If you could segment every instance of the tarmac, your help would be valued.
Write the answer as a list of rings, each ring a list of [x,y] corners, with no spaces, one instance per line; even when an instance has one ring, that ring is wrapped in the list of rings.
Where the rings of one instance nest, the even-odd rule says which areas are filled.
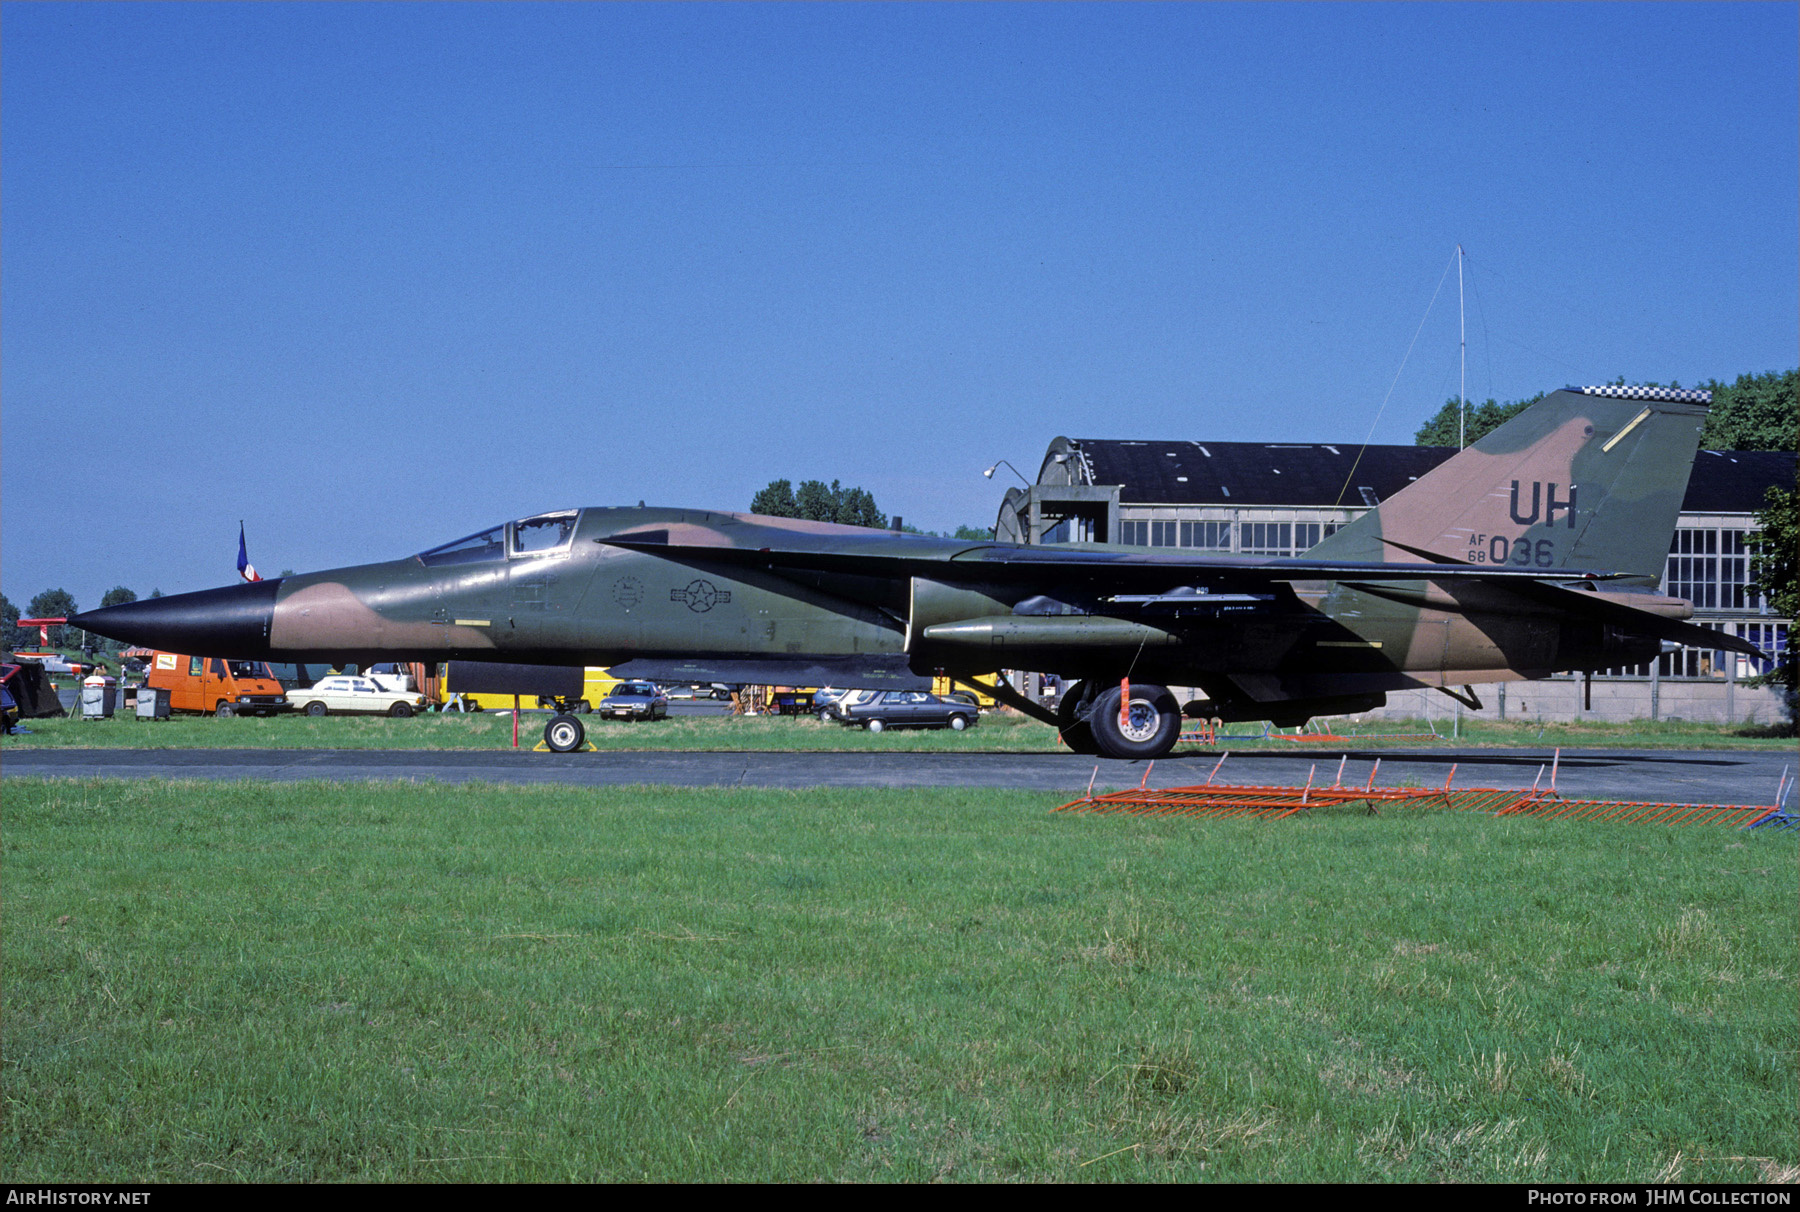
[[[1043,791],[1079,798],[1092,780],[1095,791],[1191,785],[1208,781],[1272,785],[1331,784],[1341,776],[1346,785],[1365,785],[1373,772],[1378,786],[1403,785],[1512,788],[1555,782],[1564,798],[1772,806],[1783,777],[1792,784],[1797,757],[1790,751],[1562,750],[1433,749],[1384,751],[1313,747],[1297,752],[1185,749],[1151,763],[1114,761],[1066,754],[968,753],[616,751],[561,754],[525,750],[35,749],[8,746],[0,772],[5,777],[127,778],[478,782],[586,787],[637,785],[776,788],[843,787],[896,788],[977,787]]]

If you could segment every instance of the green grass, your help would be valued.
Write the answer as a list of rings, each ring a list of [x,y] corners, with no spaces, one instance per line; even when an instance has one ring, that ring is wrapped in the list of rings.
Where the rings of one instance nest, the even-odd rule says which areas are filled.
[[[31,733],[0,739],[0,751],[10,747],[187,748],[474,749],[510,747],[512,723],[509,711],[472,714],[429,714],[404,720],[378,716],[340,716],[317,719],[296,714],[268,718],[184,716],[149,723],[123,713],[110,720],[88,721],[72,717],[25,721]],[[583,717],[589,740],[601,750],[1058,752],[1054,729],[1011,712],[987,712],[978,727],[959,734],[946,730],[890,730],[877,735],[806,717],[677,716],[652,723],[630,723]],[[1770,729],[1646,721],[1623,724],[1465,723],[1457,745],[1463,747],[1745,749],[1793,749],[1793,739],[1770,735]],[[1451,746],[1449,727],[1439,722],[1435,739],[1423,721],[1327,722],[1321,725],[1347,736],[1358,749]],[[1274,739],[1228,739],[1220,748],[1303,751],[1311,744]],[[526,713],[520,723],[521,746],[528,748],[540,740],[547,713]],[[1229,734],[1259,733],[1261,725],[1237,724],[1222,730]]]
[[[3,1171],[11,1182],[733,1180],[1753,1181],[1796,1174],[1793,838],[1447,814],[1329,814],[1277,823],[1051,814],[1058,797],[979,791],[799,792],[6,779]]]

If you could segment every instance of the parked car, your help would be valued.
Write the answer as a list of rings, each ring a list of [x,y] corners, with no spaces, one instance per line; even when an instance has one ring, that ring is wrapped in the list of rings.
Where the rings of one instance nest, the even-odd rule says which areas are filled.
[[[831,687],[825,687],[816,691],[812,697],[812,708],[814,712],[822,722],[829,721],[831,717],[828,709],[831,704],[841,699],[846,695],[853,692],[843,689]]]
[[[355,675],[334,675],[323,679],[309,689],[296,693],[292,698],[308,716],[318,717],[333,713],[383,713],[396,717],[408,717],[425,708],[424,695],[410,691],[398,691],[384,687],[370,677]]]
[[[849,692],[824,708],[827,718],[846,725],[862,725],[873,733],[891,727],[949,728],[960,731],[979,722],[979,709],[971,703],[954,701],[923,692],[857,690]]]
[[[646,682],[621,682],[601,700],[595,712],[604,718],[635,720],[651,720],[668,717],[668,698],[657,685]]]

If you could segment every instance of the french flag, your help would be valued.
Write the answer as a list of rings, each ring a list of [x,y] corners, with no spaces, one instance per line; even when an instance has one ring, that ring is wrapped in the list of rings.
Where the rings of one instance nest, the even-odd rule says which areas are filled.
[[[237,568],[242,578],[248,582],[256,582],[263,580],[248,560],[243,524],[240,520],[240,530],[239,549],[237,559]]]

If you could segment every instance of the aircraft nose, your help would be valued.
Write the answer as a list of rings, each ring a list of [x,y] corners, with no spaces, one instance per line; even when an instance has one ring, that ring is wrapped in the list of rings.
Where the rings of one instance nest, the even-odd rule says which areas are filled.
[[[143,600],[81,613],[70,618],[69,624],[131,645],[183,653],[235,659],[263,658],[269,654],[268,637],[279,581],[266,581]]]

